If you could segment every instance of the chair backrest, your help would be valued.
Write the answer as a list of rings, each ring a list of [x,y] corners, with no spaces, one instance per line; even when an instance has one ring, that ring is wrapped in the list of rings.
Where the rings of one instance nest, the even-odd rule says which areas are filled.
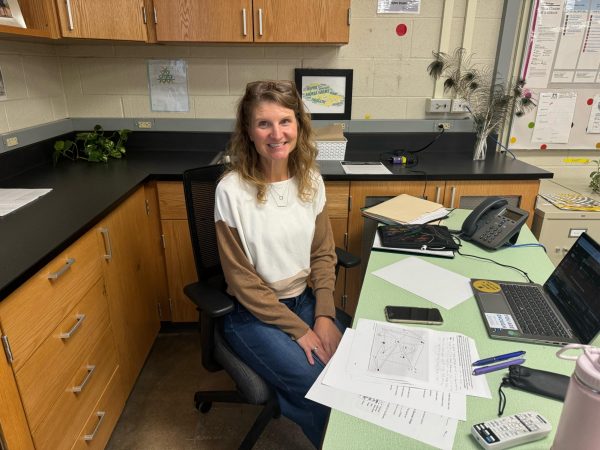
[[[185,200],[191,239],[197,274],[199,281],[211,284],[215,282],[223,283],[223,276],[218,251],[214,215],[215,191],[218,182],[225,169],[224,165],[219,164],[201,167],[185,171],[183,175]]]

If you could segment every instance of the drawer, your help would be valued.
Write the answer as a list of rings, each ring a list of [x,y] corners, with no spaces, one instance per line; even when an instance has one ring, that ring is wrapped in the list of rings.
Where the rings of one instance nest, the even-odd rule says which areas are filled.
[[[93,348],[109,326],[108,307],[104,292],[104,284],[100,279],[51,334],[40,346],[16,374],[16,378],[21,394],[22,401],[31,428],[36,429],[43,420],[51,411],[55,402],[64,391],[65,386],[90,354]],[[65,336],[61,337],[61,333],[71,333],[70,337]]]
[[[51,405],[49,412],[41,421],[37,428],[31,430],[36,450],[50,450],[68,448],[72,446],[88,418],[89,413],[98,402],[117,366],[117,354],[111,328],[109,327],[95,346],[90,354],[64,384],[61,394]],[[72,392],[75,386],[81,386],[80,392]],[[93,365],[94,371],[89,370]]]
[[[180,219],[187,220],[187,214],[185,204],[184,191],[182,182],[158,182],[157,186],[160,214],[160,219]]]
[[[122,389],[122,385],[119,368],[117,368],[101,398],[94,408],[92,413],[88,418],[73,447],[72,450],[87,450],[104,449],[120,416],[124,406],[126,397]]]
[[[13,356],[13,370],[18,371],[33,353],[89,290],[101,276],[101,260],[96,232],[90,231],[33,276],[13,293],[0,303],[0,320],[4,333],[8,337]]]

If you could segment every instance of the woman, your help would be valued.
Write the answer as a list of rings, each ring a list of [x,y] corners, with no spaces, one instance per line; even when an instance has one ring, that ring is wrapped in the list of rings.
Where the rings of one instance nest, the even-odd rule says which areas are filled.
[[[336,258],[333,236],[326,208],[324,183],[315,165],[316,150],[311,141],[310,118],[293,83],[288,81],[260,81],[248,84],[238,106],[236,126],[229,146],[230,168],[216,187],[215,218],[220,256],[230,294],[237,299],[236,309],[224,320],[224,335],[234,351],[275,389],[283,415],[298,423],[315,446],[319,446],[329,409],[306,399],[305,395],[335,351],[341,338],[341,326],[335,319],[333,296]]]

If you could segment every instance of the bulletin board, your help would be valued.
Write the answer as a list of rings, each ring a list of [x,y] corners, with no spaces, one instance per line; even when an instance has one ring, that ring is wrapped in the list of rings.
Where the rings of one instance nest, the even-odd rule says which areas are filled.
[[[525,81],[525,92],[530,96],[536,106],[520,117],[514,117],[508,139],[509,149],[600,149],[600,0],[534,0],[528,27],[528,35],[520,75]]]

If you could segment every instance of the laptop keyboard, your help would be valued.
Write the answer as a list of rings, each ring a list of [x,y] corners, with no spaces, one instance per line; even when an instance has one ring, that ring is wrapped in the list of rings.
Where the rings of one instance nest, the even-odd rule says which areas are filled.
[[[535,335],[540,335],[564,337],[571,337],[565,329],[558,319],[545,298],[537,287],[533,286],[506,284],[501,284],[503,290],[518,323],[524,333]]]

